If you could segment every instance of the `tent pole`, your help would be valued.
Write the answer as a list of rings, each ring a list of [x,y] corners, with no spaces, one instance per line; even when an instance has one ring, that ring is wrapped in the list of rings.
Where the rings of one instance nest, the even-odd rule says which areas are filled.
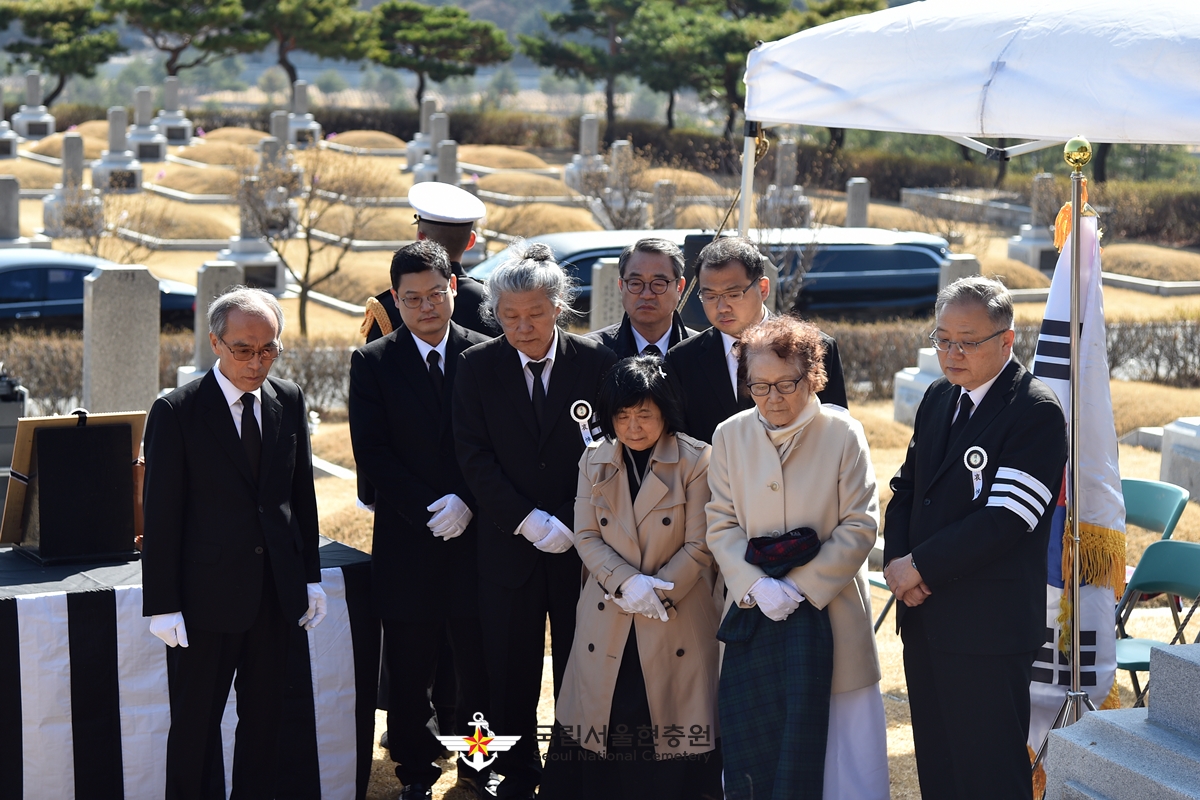
[[[739,236],[746,237],[749,230],[753,206],[753,184],[757,139],[761,135],[762,127],[761,123],[754,121],[746,120],[744,128],[744,139],[741,182],[741,201],[738,224]]]
[[[1082,196],[1083,180],[1082,167],[1091,160],[1091,145],[1082,137],[1075,137],[1066,144],[1064,157],[1073,168],[1072,176],[1071,290],[1070,301],[1070,374],[1069,469],[1070,491],[1068,514],[1072,570],[1066,588],[1070,588],[1071,618],[1071,685],[1059,712],[1039,749],[1033,764],[1034,771],[1045,757],[1051,731],[1074,724],[1082,717],[1084,710],[1096,711],[1088,693],[1081,690],[1080,667],[1080,614],[1079,605],[1080,583],[1080,474],[1079,463],[1080,441],[1080,394],[1082,318],[1081,305],[1081,218],[1086,215]]]

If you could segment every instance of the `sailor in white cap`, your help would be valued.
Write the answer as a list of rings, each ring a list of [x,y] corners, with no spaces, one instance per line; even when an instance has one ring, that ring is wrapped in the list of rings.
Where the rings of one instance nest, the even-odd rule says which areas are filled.
[[[474,245],[477,236],[472,226],[487,213],[484,204],[472,194],[451,184],[429,181],[414,184],[407,196],[416,215],[418,239],[429,239],[439,244],[447,251],[458,286],[453,321],[461,326],[491,337],[500,333],[480,318],[479,309],[483,299],[483,283],[465,274],[461,263],[462,255]],[[366,314],[361,331],[368,343],[386,335],[403,323],[391,292],[388,288],[366,302]]]

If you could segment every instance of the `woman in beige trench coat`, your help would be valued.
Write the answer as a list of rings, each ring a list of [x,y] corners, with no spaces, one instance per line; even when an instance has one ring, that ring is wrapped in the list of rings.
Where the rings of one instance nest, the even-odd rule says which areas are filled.
[[[575,513],[576,546],[586,570],[577,611],[576,633],[556,707],[556,726],[539,795],[543,799],[642,798],[690,800],[721,797],[716,702],[719,651],[716,638],[721,602],[713,559],[705,542],[709,446],[677,432],[680,417],[678,401],[657,357],[641,356],[620,361],[605,379],[596,406],[606,438],[588,448],[582,457]]]

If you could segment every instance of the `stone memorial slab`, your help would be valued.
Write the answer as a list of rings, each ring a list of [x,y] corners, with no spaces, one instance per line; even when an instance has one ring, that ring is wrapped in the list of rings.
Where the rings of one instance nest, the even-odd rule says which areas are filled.
[[[441,111],[430,115],[429,145],[420,163],[415,165],[412,169],[415,183],[434,181],[438,181],[438,156],[437,147],[441,142],[449,139],[449,116]]]
[[[174,76],[168,76],[164,83],[164,97],[163,108],[152,122],[165,137],[169,145],[182,146],[190,143],[193,133],[193,124],[183,113],[179,106],[179,79]]]
[[[1193,498],[1200,498],[1200,417],[1188,417],[1177,419],[1163,428],[1162,455],[1160,466],[1160,480],[1172,483],[1187,489]]]
[[[1030,224],[1021,224],[1018,235],[1009,239],[1007,253],[1009,258],[1023,262],[1048,274],[1052,274],[1058,259],[1058,253],[1053,244],[1053,224],[1060,207],[1055,200],[1054,177],[1048,173],[1041,173],[1034,176],[1031,197]]]
[[[867,227],[870,195],[870,181],[865,178],[858,177],[847,180],[846,189],[847,206],[845,227]]]
[[[457,149],[457,141],[447,139],[438,143],[437,150],[437,181],[447,183],[458,187],[462,182],[462,169],[458,166]]]
[[[668,180],[658,180],[653,187],[653,204],[654,228],[661,230],[674,228],[676,223],[676,207],[675,202],[677,191],[675,184]]]
[[[230,237],[229,245],[217,253],[217,261],[234,263],[242,269],[245,285],[281,294],[287,290],[287,268],[267,240],[258,218],[244,206],[240,210],[240,226],[239,235]],[[277,186],[275,191],[283,193],[281,199],[284,213],[290,212],[286,189]],[[242,181],[257,183],[257,176],[248,176]]]
[[[8,121],[0,119],[0,159],[14,158],[18,157],[18,145],[20,138],[18,134],[12,130]],[[0,107],[2,107],[2,102],[0,102]]]
[[[758,212],[761,222],[765,227],[778,228],[809,227],[812,222],[812,207],[811,200],[805,196],[802,186],[795,184],[797,169],[797,143],[791,139],[785,139],[780,141],[777,151],[775,182],[768,187],[758,204]]]
[[[935,350],[931,347],[918,349],[918,366],[904,369],[894,374],[893,405],[893,420],[910,426],[914,425],[917,409],[928,387],[943,375]]]
[[[20,235],[19,212],[20,188],[18,179],[10,175],[0,175],[0,249],[19,249],[28,248],[49,249],[52,241],[44,235],[36,235],[32,237],[24,237]]]
[[[618,283],[619,275],[618,258],[603,258],[592,267],[592,279],[591,309],[589,315],[589,330],[593,331],[621,322],[624,313]]]
[[[164,161],[167,153],[167,139],[153,121],[153,101],[151,88],[143,85],[135,90],[135,116],[134,125],[129,128],[127,135],[127,146],[139,161]]]
[[[12,117],[12,127],[20,137],[29,140],[38,140],[56,133],[56,120],[43,105],[41,75],[39,71],[32,70],[25,73],[26,95],[25,102]]]
[[[244,284],[244,269],[239,263],[225,261],[208,261],[197,270],[197,285],[194,324],[194,364],[179,367],[177,373],[177,387],[204,376],[217,360],[211,348],[207,314],[212,301],[234,286]]]
[[[287,141],[301,149],[313,146],[322,139],[322,127],[309,112],[308,93],[308,82],[299,79],[293,83],[293,92],[292,113],[288,115],[289,125]]]
[[[430,97],[426,97],[421,101],[419,128],[413,139],[406,144],[406,171],[412,172],[422,163],[424,156],[431,153],[430,122],[430,117],[437,112],[437,103],[435,99]]]
[[[82,403],[90,412],[148,411],[159,391],[160,292],[158,280],[143,266],[120,266],[95,270],[84,279],[84,335]]]
[[[608,167],[599,151],[598,117],[593,114],[584,114],[580,120],[580,152],[574,155],[571,162],[564,169],[564,181],[570,188],[582,192],[588,182],[585,175],[607,171]]]
[[[939,277],[939,291],[960,278],[981,275],[981,266],[976,256],[970,253],[962,254],[952,254],[947,255],[940,268]]]
[[[142,167],[133,152],[129,150],[126,132],[127,124],[127,112],[123,106],[114,106],[108,109],[108,149],[103,151],[100,159],[92,162],[92,179],[93,187],[102,192],[129,192],[140,191],[142,186]]]
[[[43,198],[43,219],[44,233],[56,237],[78,237],[92,235],[100,231],[103,225],[103,201],[91,187],[82,185],[84,156],[84,143],[81,135],[71,131],[62,137],[62,182],[55,185],[54,191]]]

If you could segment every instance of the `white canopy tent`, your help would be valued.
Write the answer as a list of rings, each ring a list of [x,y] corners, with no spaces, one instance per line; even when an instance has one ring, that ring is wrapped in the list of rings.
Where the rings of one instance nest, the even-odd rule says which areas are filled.
[[[945,136],[984,152],[991,150],[972,137],[1029,139],[1033,141],[991,155],[1016,156],[1082,134],[1094,143],[1200,144],[1200,3],[1193,0],[927,0],[829,23],[756,48],[748,55],[745,118],[765,125],[794,124]],[[744,170],[741,221],[747,226],[752,192],[751,170]]]

